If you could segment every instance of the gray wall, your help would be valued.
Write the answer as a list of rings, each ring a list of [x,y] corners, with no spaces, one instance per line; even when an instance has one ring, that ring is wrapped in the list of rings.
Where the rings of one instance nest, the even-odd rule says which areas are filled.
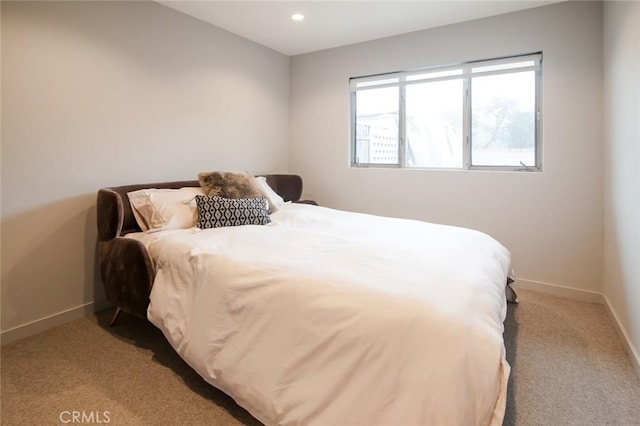
[[[289,57],[152,2],[2,2],[2,146],[1,325],[4,341],[32,332],[35,320],[45,327],[95,305],[104,306],[103,293],[94,276],[95,234],[95,195],[100,187],[139,182],[194,179],[199,171],[221,169],[257,172],[288,172]]]
[[[387,38],[370,42],[293,57],[291,69],[291,171],[304,173],[308,195],[329,207],[419,219],[479,229],[495,237],[512,251],[514,267],[521,283],[534,288],[575,289],[572,294],[597,299],[602,291],[603,265],[602,60],[602,4],[598,2],[565,2],[544,7]],[[544,173],[412,170],[349,168],[349,82],[350,77],[534,52],[544,51],[543,127]]]
[[[604,139],[605,157],[605,276],[604,294],[620,325],[621,331],[629,344],[637,370],[640,375],[640,160],[640,2],[607,1],[604,5],[604,49],[605,125]]]

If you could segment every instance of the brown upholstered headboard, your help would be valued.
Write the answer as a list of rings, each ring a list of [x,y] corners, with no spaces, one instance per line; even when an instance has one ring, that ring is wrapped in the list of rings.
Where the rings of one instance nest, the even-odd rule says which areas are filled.
[[[103,188],[99,190],[97,198],[97,213],[98,237],[99,241],[107,241],[124,235],[128,233],[141,231],[132,212],[127,193],[133,191],[146,188],[171,189],[186,187],[196,187],[200,186],[197,180],[180,181],[131,185]],[[299,175],[277,174],[265,175],[270,186],[286,201],[298,201],[302,193],[302,179]]]

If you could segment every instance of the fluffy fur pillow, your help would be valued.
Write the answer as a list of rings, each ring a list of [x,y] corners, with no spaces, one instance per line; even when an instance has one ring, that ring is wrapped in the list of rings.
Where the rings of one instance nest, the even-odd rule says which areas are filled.
[[[256,198],[265,196],[260,186],[254,177],[250,173],[244,172],[203,172],[198,175],[199,182],[205,194],[211,196],[217,196],[225,198],[231,198],[235,199],[242,198]]]

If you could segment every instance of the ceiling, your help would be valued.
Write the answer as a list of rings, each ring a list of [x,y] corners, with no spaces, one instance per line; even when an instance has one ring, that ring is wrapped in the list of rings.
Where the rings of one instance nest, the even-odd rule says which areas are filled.
[[[280,1],[266,0],[260,1],[174,0],[170,1],[156,0],[160,3],[290,56],[351,44],[444,25],[502,14],[558,2],[554,1],[505,0],[493,1],[462,1],[458,0],[438,1],[429,0],[409,1],[389,0],[367,1]],[[304,21],[296,22],[290,18],[293,13],[301,13],[305,15]]]

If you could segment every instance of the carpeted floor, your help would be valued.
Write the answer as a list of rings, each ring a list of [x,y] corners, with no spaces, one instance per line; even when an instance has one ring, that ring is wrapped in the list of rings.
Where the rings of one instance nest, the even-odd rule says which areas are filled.
[[[3,347],[1,351],[1,425],[18,425],[72,424],[74,410],[78,419],[113,425],[260,425],[257,421],[225,395],[206,383],[178,357],[158,330],[144,320],[123,315],[114,329],[107,326],[111,312],[101,312],[96,318],[80,319]],[[602,306],[520,290],[520,305],[510,305],[505,327],[505,341],[512,370],[505,425],[640,425],[640,382]]]

